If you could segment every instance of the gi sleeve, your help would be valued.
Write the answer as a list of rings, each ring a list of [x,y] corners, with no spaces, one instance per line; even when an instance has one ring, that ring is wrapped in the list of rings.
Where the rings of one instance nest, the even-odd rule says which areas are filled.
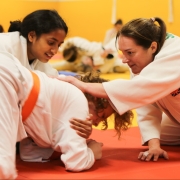
[[[63,162],[65,166],[66,170],[75,171],[80,171],[85,170],[91,168],[95,161],[94,155],[91,149],[87,147],[86,143],[86,139],[83,138],[78,135],[75,130],[73,130],[70,126],[70,124],[66,125],[64,123],[64,127],[61,128],[60,137],[55,137],[55,139],[59,139],[54,148],[56,151],[61,152],[62,152],[61,159]],[[56,135],[59,134],[57,131]]]
[[[61,98],[61,105],[59,105],[63,108],[57,108],[57,114],[60,114],[53,121],[54,131],[52,139],[52,146],[55,151],[60,152],[62,153],[61,158],[65,166],[66,170],[75,171],[80,171],[85,170],[91,168],[95,161],[94,154],[90,148],[89,149],[86,143],[86,139],[83,138],[78,135],[75,130],[71,128],[69,120],[73,118],[75,118],[85,120],[89,113],[89,110],[87,100],[82,92],[74,86],[70,84],[69,84],[62,82],[63,83],[64,83],[64,95],[63,93],[64,98]],[[69,87],[66,89],[65,85]],[[66,96],[65,94],[69,94]]]
[[[149,141],[151,139],[156,138],[160,139],[161,124],[162,116],[162,112],[155,103],[153,104],[149,104],[147,105],[136,109],[137,115],[138,123],[140,130],[142,138],[142,144],[145,145],[147,141]]]

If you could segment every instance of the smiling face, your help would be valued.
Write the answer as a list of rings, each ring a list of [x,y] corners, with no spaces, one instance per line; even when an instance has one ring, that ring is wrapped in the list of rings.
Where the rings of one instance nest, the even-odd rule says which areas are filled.
[[[102,121],[106,119],[114,113],[114,109],[109,105],[111,104],[108,104],[107,108],[106,108],[99,112],[98,113],[94,103],[90,101],[88,102],[89,108],[89,113],[92,114],[92,115],[91,119],[94,126],[98,126],[98,124]]]
[[[49,33],[45,34],[41,34],[40,37],[37,37],[35,32],[33,31],[32,31],[28,34],[28,38],[29,42],[28,41],[27,48],[28,60],[32,60],[37,59],[44,63],[46,63],[57,53],[59,46],[63,43],[66,36],[66,34],[64,30],[58,29],[53,31],[52,31]]]
[[[157,48],[157,44],[156,42],[152,42],[149,48],[145,49],[144,47],[137,45],[135,41],[131,38],[123,36],[119,36],[118,40],[119,50],[122,51],[123,55],[123,63],[127,63],[127,64],[131,69],[131,71],[135,74],[136,74],[140,73],[143,68],[147,66],[147,65],[153,61],[154,57],[154,53],[156,52]]]

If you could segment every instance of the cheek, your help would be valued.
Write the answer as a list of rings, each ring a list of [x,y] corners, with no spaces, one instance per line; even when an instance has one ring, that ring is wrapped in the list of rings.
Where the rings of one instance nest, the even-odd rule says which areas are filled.
[[[43,39],[39,39],[39,41],[37,41],[35,47],[36,45],[36,49],[40,50],[39,51],[43,51],[49,49],[50,48],[46,41]],[[39,52],[39,53],[40,53],[41,52]]]
[[[147,55],[145,54],[138,54],[132,58],[132,61],[138,65],[138,66],[143,67],[147,64]]]
[[[144,54],[144,55],[141,59],[141,65],[144,67],[148,65],[148,64],[152,62],[152,56],[151,56],[148,54]]]
[[[43,50],[41,51],[48,49],[47,43],[43,41],[40,41],[38,45],[39,47],[37,48]]]
[[[38,41],[34,42],[32,45],[32,49],[34,54],[39,54],[40,52],[41,49],[42,51],[41,43]]]

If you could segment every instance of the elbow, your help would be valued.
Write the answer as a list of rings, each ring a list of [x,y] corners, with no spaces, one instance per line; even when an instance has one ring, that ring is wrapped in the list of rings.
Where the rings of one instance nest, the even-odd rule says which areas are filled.
[[[85,170],[90,169],[93,165],[95,161],[95,159],[93,153],[90,153],[92,152],[82,155],[80,152],[79,154],[75,154],[67,159],[66,155],[63,155],[62,154],[61,159],[63,162],[67,171],[79,172]],[[89,151],[89,149],[87,150]]]
[[[67,171],[78,172],[79,172],[90,169],[93,165],[94,163],[95,162],[89,163],[88,160],[81,160],[83,161],[79,161],[78,163],[65,163],[65,167]]]

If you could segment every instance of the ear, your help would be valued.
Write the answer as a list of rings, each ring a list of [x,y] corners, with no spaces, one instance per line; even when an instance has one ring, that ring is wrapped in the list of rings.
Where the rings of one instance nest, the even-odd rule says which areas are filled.
[[[151,44],[150,48],[151,48],[153,55],[157,50],[157,42],[153,41]]]
[[[32,41],[36,38],[36,34],[35,31],[30,31],[28,34],[28,38],[29,42],[34,42]]]

